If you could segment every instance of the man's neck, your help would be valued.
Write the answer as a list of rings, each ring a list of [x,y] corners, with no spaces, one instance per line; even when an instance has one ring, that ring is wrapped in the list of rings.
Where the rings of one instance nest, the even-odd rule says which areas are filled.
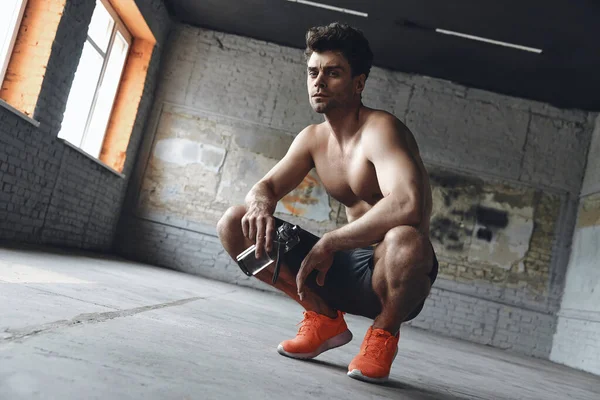
[[[364,107],[361,101],[360,103],[347,108],[338,108],[329,113],[325,114],[325,118],[329,126],[331,132],[338,141],[340,145],[352,138],[359,129],[361,122],[361,117],[360,119],[361,112]]]

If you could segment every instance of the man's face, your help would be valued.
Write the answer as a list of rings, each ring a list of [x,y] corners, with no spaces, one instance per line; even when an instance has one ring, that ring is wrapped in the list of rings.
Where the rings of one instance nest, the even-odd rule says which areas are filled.
[[[307,87],[311,106],[318,113],[325,113],[339,107],[343,107],[352,103],[361,92],[364,85],[364,75],[353,78],[350,65],[346,59],[341,53],[331,51],[327,51],[322,53],[313,52],[307,64]]]

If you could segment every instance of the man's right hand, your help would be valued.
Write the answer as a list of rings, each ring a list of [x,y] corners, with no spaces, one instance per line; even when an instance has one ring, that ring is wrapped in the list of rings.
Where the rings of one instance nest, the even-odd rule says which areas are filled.
[[[242,225],[242,229],[244,236],[256,244],[255,255],[257,259],[261,257],[264,251],[271,252],[274,234],[275,221],[271,213],[264,207],[257,205],[251,205],[241,220]]]

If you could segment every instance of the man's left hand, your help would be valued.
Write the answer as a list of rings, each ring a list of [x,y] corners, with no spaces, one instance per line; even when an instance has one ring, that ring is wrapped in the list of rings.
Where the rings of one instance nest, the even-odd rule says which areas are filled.
[[[325,277],[333,262],[333,258],[334,251],[329,248],[326,237],[323,237],[316,243],[304,259],[296,277],[296,283],[300,300],[303,300],[305,280],[314,269],[319,271],[316,279],[318,286],[323,286],[325,282]]]

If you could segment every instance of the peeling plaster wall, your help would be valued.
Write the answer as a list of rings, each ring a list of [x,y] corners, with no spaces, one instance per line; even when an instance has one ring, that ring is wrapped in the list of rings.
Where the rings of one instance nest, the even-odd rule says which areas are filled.
[[[547,297],[553,244],[561,201],[560,196],[546,193],[542,190],[524,186],[508,185],[499,181],[460,177],[457,173],[450,174],[429,168],[434,204],[431,220],[431,238],[440,260],[440,276],[454,281],[467,283],[480,280],[493,284],[497,287],[519,289],[535,304],[541,302]],[[503,293],[493,297],[504,299]]]
[[[440,260],[440,276],[421,315],[411,323],[423,328],[540,357],[549,357],[567,262],[568,250],[593,123],[587,113],[575,110],[559,110],[548,105],[477,90],[436,79],[373,68],[363,97],[366,105],[390,111],[402,119],[415,134],[432,177],[434,212],[432,219],[432,239]],[[222,248],[216,236],[215,223],[230,205],[241,204],[248,190],[285,154],[294,136],[308,124],[321,122],[321,117],[310,110],[305,84],[305,63],[302,51],[233,35],[179,25],[173,31],[154,108],[129,194],[120,232],[121,253],[132,258],[196,274],[269,290],[268,286],[241,273]],[[327,195],[314,171],[277,206],[277,214],[319,235],[347,223],[343,207]]]
[[[225,210],[233,204],[242,204],[246,195],[253,185],[257,181],[282,158],[292,142],[293,136],[286,132],[242,120],[232,120],[226,116],[164,103],[160,112],[152,149],[138,196],[135,210],[138,215],[152,219],[159,215],[178,218],[214,227]],[[336,222],[332,215],[337,216],[340,206],[330,201],[315,172],[311,171],[302,184],[280,202],[276,211],[278,216],[291,220],[302,221],[302,225],[320,233],[336,228]]]
[[[596,121],[596,125],[588,157],[588,164],[578,212],[578,216],[560,312],[558,316],[558,323],[551,354],[551,360],[600,375],[600,162],[600,116]]]

